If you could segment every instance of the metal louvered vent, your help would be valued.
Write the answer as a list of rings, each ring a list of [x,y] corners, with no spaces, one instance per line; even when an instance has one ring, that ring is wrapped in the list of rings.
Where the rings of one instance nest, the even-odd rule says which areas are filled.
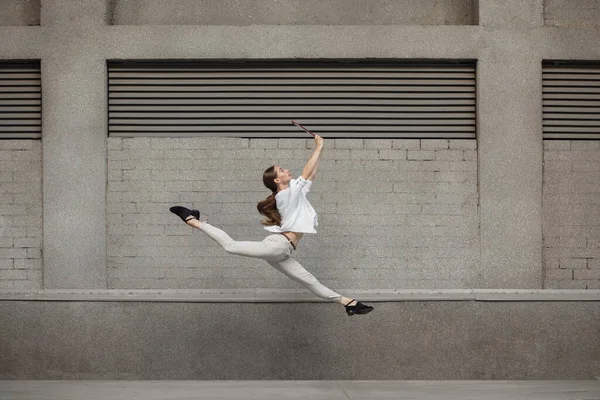
[[[36,139],[41,137],[41,74],[39,61],[14,61],[12,62],[0,62],[0,139]]]
[[[555,61],[546,61],[543,65],[543,133],[544,139],[600,139],[600,63],[579,63]]]
[[[325,137],[412,138],[475,138],[475,62],[430,62],[426,63],[351,61],[284,61],[208,62],[204,61],[156,62],[121,61],[108,63],[109,91],[109,135],[125,137],[140,136],[218,136],[241,137],[306,137],[303,132],[291,124],[292,118]]]

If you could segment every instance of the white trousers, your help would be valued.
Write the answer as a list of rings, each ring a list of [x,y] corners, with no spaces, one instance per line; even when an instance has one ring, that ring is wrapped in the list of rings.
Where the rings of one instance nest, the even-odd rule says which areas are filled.
[[[292,279],[303,285],[316,295],[321,298],[333,301],[339,301],[342,296],[323,285],[297,261],[291,257],[294,248],[287,238],[280,234],[273,234],[268,236],[263,240],[259,242],[245,241],[235,241],[224,231],[205,222],[200,229],[219,244],[227,253],[262,259],[266,260],[269,264]]]

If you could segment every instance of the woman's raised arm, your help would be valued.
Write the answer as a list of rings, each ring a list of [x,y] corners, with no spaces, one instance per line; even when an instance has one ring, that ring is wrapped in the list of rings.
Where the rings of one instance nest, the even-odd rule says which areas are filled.
[[[309,181],[314,181],[315,176],[316,176],[319,164],[321,158],[319,157],[311,175],[308,178]]]
[[[316,146],[311,156],[305,166],[302,172],[302,177],[307,180],[315,173],[317,168],[320,155],[323,148],[323,138],[318,135],[315,135],[315,140]]]

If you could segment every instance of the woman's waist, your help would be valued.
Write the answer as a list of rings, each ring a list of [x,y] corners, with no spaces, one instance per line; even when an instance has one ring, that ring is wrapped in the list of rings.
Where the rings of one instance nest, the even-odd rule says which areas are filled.
[[[292,244],[295,248],[296,248],[301,238],[303,237],[304,233],[300,232],[284,231],[286,232],[281,232],[280,234],[287,238]]]

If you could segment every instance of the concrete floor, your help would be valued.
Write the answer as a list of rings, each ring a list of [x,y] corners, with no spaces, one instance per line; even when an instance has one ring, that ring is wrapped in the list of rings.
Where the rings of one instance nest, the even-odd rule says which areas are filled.
[[[463,400],[481,399],[492,400],[600,400],[600,381],[7,381],[0,381],[0,400],[97,400],[101,399],[122,400],[138,399],[149,400],[238,399],[283,400],[287,399],[336,400],[432,399]]]

